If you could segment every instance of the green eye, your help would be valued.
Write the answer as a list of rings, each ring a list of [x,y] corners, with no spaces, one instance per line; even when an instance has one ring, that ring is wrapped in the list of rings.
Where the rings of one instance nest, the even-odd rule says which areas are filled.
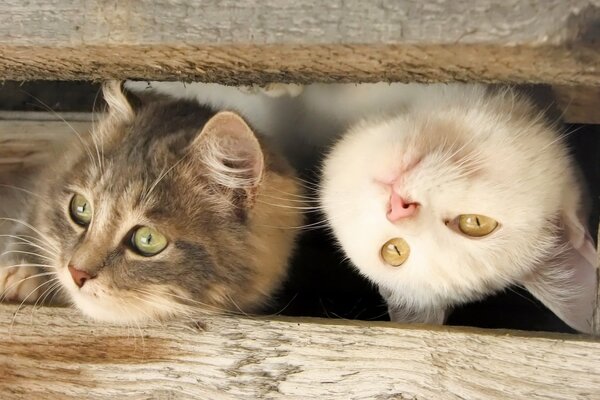
[[[92,216],[92,208],[90,204],[86,198],[79,194],[75,194],[71,200],[70,205],[70,214],[74,222],[82,226],[86,226],[90,223]]]
[[[167,241],[166,237],[156,230],[147,226],[141,226],[132,234],[132,245],[134,249],[144,256],[153,256],[161,252],[167,245]]]

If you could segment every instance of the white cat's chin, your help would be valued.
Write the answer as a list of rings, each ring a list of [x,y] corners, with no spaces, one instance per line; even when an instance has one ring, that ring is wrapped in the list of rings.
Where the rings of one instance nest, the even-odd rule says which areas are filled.
[[[63,286],[69,295],[74,306],[80,310],[86,316],[97,321],[119,324],[141,323],[153,320],[161,320],[177,313],[178,305],[172,302],[156,298],[145,300],[127,293],[112,293],[101,284],[93,281],[86,283],[82,288],[78,288],[71,279],[69,272],[65,270],[59,277]]]

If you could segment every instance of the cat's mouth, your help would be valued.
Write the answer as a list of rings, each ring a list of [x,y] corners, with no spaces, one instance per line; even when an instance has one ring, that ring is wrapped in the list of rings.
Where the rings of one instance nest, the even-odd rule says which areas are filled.
[[[78,270],[69,265],[68,267],[64,269],[60,276],[61,281],[64,287],[68,289],[68,292],[74,295],[82,297],[93,297],[97,298],[110,295],[101,287],[103,286],[96,275],[92,275],[84,271]]]
[[[88,279],[80,287],[67,267],[63,271],[59,276],[63,286],[67,289],[73,303],[83,314],[95,320],[120,324],[138,323],[150,320],[161,320],[180,313],[186,307],[169,298],[153,294],[152,291],[118,289],[105,284],[99,276]]]

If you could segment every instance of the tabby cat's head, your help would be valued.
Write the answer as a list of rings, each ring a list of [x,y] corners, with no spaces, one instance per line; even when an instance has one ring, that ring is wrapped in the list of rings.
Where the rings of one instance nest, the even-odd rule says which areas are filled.
[[[293,247],[296,230],[288,228],[301,224],[301,215],[287,204],[299,191],[292,170],[265,147],[242,118],[231,112],[216,113],[194,102],[157,98],[132,107],[117,82],[104,85],[104,96],[108,104],[108,111],[89,139],[68,149],[52,177],[46,193],[50,201],[40,205],[36,211],[37,222],[57,250],[51,261],[58,267],[61,284],[77,307],[92,318],[117,322],[126,322],[177,315],[199,309],[205,311],[237,310],[252,311],[265,302],[286,275],[286,265]],[[263,199],[277,197],[278,205],[266,204],[276,202]]]

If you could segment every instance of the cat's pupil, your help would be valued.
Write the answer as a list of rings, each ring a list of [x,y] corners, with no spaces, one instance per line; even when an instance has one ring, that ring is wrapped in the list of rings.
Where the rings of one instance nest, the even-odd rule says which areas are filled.
[[[87,205],[87,203],[83,203],[83,204],[77,207],[77,211],[80,213],[84,213],[86,209]]]
[[[476,219],[476,224],[477,222],[478,227],[481,227],[480,221],[478,217],[474,218]]]

